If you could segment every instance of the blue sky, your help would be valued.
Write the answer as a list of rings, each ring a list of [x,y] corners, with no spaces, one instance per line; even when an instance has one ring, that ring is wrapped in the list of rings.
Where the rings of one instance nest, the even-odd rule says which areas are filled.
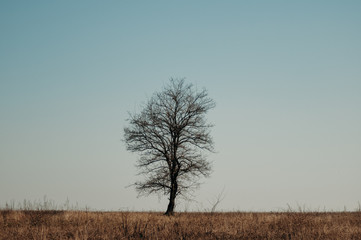
[[[213,134],[217,153],[209,155],[215,171],[196,193],[192,202],[179,201],[178,210],[188,209],[203,210],[210,207],[209,203],[224,187],[226,196],[219,207],[224,210],[274,211],[292,206],[303,206],[310,209],[354,210],[361,199],[361,107],[361,2],[355,1],[188,1],[0,1],[0,14],[0,205],[13,200],[17,201],[42,199],[44,195],[60,204],[68,200],[97,209],[165,210],[166,198],[137,198],[134,189],[126,187],[138,178],[134,165],[138,156],[127,152],[122,141],[122,129],[126,126],[127,112],[137,111],[152,93],[161,89],[170,77],[184,77],[199,88],[205,87],[218,106],[207,116],[214,125]]]

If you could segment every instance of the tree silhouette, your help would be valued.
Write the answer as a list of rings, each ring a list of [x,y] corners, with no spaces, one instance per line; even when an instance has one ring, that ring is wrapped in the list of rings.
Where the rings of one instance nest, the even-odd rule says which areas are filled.
[[[140,174],[144,175],[145,179],[134,184],[138,193],[148,195],[154,193],[169,195],[169,202],[165,215],[174,215],[175,200],[178,195],[183,195],[198,186],[198,181],[202,176],[209,177],[211,170],[211,166],[202,153],[204,150],[213,152],[213,142],[210,132],[211,125],[206,122],[205,115],[209,110],[215,107],[214,101],[208,97],[207,90],[197,91],[192,84],[186,84],[184,79],[170,79],[170,83],[160,92],[156,92],[145,105],[140,113],[130,114],[129,122],[129,126],[124,129],[124,137],[127,150],[134,152],[139,152],[141,156],[137,162],[137,166],[140,170]]]

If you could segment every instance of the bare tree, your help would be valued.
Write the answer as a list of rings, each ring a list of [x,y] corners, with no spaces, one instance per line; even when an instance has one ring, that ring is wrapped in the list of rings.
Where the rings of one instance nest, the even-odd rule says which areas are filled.
[[[137,162],[137,166],[140,170],[140,174],[145,176],[144,180],[134,184],[138,193],[148,195],[154,193],[169,195],[169,202],[165,215],[174,215],[175,201],[176,197],[192,190],[198,185],[199,178],[203,176],[208,177],[211,171],[211,166],[202,153],[204,150],[212,152],[213,148],[213,142],[210,132],[211,125],[206,122],[205,115],[209,110],[215,107],[214,101],[208,97],[207,90],[197,91],[192,84],[186,84],[183,79],[171,79],[169,84],[160,92],[156,92],[145,105],[140,113],[130,114],[129,127],[124,128],[124,137],[127,150],[134,152],[139,152],[141,156]]]
[[[213,213],[215,212],[218,205],[223,201],[225,197],[225,192],[224,194],[225,188],[224,186],[222,190],[218,195],[216,195],[212,201],[209,200],[208,202],[210,203],[212,207],[211,206],[210,212]]]

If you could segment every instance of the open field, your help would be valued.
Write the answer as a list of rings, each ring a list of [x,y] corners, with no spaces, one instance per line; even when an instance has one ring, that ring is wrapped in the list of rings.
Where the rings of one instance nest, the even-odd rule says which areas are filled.
[[[0,239],[95,239],[227,239],[361,239],[361,212],[315,212],[245,213],[241,212],[223,213],[177,213],[172,217],[165,216],[161,213],[149,212],[100,212],[78,211],[32,210],[0,210]]]

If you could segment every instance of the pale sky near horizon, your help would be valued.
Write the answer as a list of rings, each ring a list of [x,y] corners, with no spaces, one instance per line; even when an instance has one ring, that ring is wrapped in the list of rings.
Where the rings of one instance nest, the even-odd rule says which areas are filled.
[[[132,187],[125,188],[137,179],[135,164],[138,155],[127,152],[121,139],[129,112],[136,111],[156,91],[161,90],[171,77],[182,77],[199,88],[205,87],[218,106],[206,116],[215,126],[212,131],[217,153],[208,155],[213,164],[213,173],[194,194],[194,201],[179,201],[177,210],[206,210],[216,195],[224,189],[224,199],[219,206],[219,210],[232,211],[275,211],[299,206],[311,210],[355,210],[361,199],[361,1],[122,1],[0,1],[0,207],[11,201],[21,202],[25,199],[35,201],[46,196],[60,205],[66,201],[99,210],[166,210],[167,196],[160,199],[156,196],[139,198]]]

